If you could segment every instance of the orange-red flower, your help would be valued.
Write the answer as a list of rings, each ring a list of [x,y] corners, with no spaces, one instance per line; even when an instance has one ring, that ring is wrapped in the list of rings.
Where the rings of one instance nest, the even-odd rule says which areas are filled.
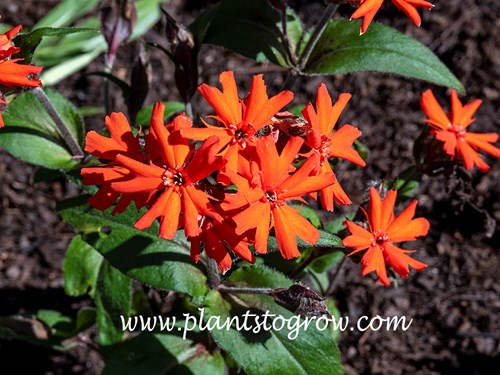
[[[37,75],[41,72],[42,68],[36,66],[19,64],[18,62],[24,59],[9,59],[12,55],[17,53],[21,50],[14,46],[11,39],[20,32],[23,26],[19,25],[3,34],[0,34],[0,84],[9,88],[17,86],[38,87],[42,86],[42,82],[31,76]],[[0,127],[3,127],[4,123],[0,112]],[[0,104],[6,104],[6,102],[0,98]]]
[[[483,101],[478,99],[464,106],[460,101],[455,90],[451,91],[451,109],[449,115],[447,116],[437,101],[431,90],[426,90],[421,97],[421,106],[428,118],[426,121],[432,128],[437,140],[444,142],[443,148],[445,152],[453,158],[458,158],[462,160],[466,169],[472,170],[476,164],[481,171],[486,171],[490,168],[480,156],[476,150],[482,150],[496,158],[500,157],[500,149],[493,145],[498,139],[498,134],[494,133],[484,133],[486,134],[468,132],[467,129],[474,121],[473,116]]]
[[[410,266],[419,272],[428,266],[406,255],[415,251],[411,250],[404,250],[395,246],[393,242],[413,241],[418,237],[426,235],[429,229],[429,222],[424,218],[414,218],[417,201],[413,200],[407,208],[398,216],[394,217],[393,209],[398,191],[390,190],[383,201],[376,189],[372,187],[370,191],[370,203],[368,212],[364,212],[368,220],[369,231],[359,225],[349,221],[344,222],[351,234],[343,240],[345,246],[354,249],[348,256],[367,249],[361,260],[362,266],[362,276],[375,271],[380,282],[386,286],[390,285],[385,267],[389,265],[400,275],[407,278]]]
[[[319,231],[294,209],[286,204],[286,200],[302,200],[302,196],[321,189],[333,183],[334,179],[332,175],[323,174],[315,176],[310,175],[316,163],[313,157],[309,159],[297,170],[290,175],[291,164],[295,159],[304,140],[297,137],[292,137],[279,155],[271,137],[267,136],[256,141],[256,156],[247,167],[239,171],[239,175],[229,169],[228,176],[238,189],[237,193],[232,195],[228,194],[221,206],[226,211],[240,209],[232,218],[236,225],[236,234],[242,234],[249,230],[255,229],[255,247],[258,253],[266,253],[269,231],[274,226],[277,243],[282,255],[286,259],[291,259],[300,255],[297,247],[296,236],[311,244],[315,244],[320,236]]]
[[[322,189],[320,198],[322,206],[325,210],[333,211],[334,205],[334,199],[337,204],[343,205],[350,204],[351,201],[338,182],[330,166],[329,159],[334,158],[341,158],[352,162],[361,166],[367,165],[357,152],[352,147],[353,142],[362,134],[357,128],[347,124],[343,125],[339,130],[332,132],[334,127],[351,96],[350,94],[346,93],[341,94],[338,101],[332,105],[332,100],[325,85],[321,84],[318,89],[316,101],[316,111],[311,103],[308,103],[302,112],[310,127],[310,131],[307,135],[306,144],[312,149],[312,153],[317,156],[313,173],[318,174],[322,173],[332,175],[335,183]]]
[[[81,171],[84,185],[102,185],[96,194],[89,198],[88,203],[99,210],[104,210],[110,207],[119,199],[118,203],[113,210],[112,214],[121,213],[127,208],[132,201],[135,201],[138,208],[143,207],[152,195],[143,193],[125,194],[115,191],[111,188],[111,182],[125,181],[131,178],[129,170],[121,166],[116,163],[116,155],[122,154],[139,161],[144,162],[148,160],[146,153],[142,150],[139,139],[140,135],[134,136],[130,126],[125,116],[121,113],[113,113],[105,118],[105,124],[112,138],[105,137],[94,131],[87,132],[85,151],[92,155],[102,159],[110,160],[112,163],[99,167],[83,168]]]
[[[110,183],[111,189],[116,192],[127,194],[134,193],[144,193],[155,194],[156,198],[151,204],[151,208],[136,222],[135,227],[139,229],[144,229],[150,226],[156,218],[160,218],[160,237],[172,239],[179,226],[183,225],[187,237],[197,236],[200,232],[199,219],[206,215],[221,222],[222,218],[212,207],[208,195],[197,187],[197,183],[224,165],[222,158],[215,155],[220,151],[219,140],[215,137],[209,137],[198,150],[193,151],[187,140],[179,136],[177,130],[191,126],[191,119],[183,114],[176,117],[170,129],[163,124],[164,107],[163,103],[156,103],[153,109],[150,134],[146,142],[152,139],[156,142],[158,154],[161,158],[161,162],[151,160],[145,163],[124,154],[117,154],[116,159],[117,163],[131,172],[131,178]]]
[[[222,222],[218,222],[208,217],[203,220],[200,235],[187,238],[191,243],[191,256],[194,261],[198,262],[202,250],[201,243],[203,243],[203,247],[209,257],[215,260],[222,272],[225,272],[231,268],[232,264],[232,259],[228,251],[230,249],[237,256],[251,263],[255,263],[255,257],[248,247],[253,243],[246,234],[236,234],[234,225],[230,221],[226,220]]]
[[[355,11],[351,17],[353,19],[363,18],[363,20],[360,31],[361,35],[365,33],[373,19],[375,15],[383,4],[384,0],[360,0],[360,7]],[[421,0],[391,0],[395,6],[406,14],[414,23],[416,25],[420,27],[421,23],[421,18],[417,10],[417,7],[422,7],[428,10],[432,9],[434,5],[427,1]]]
[[[182,129],[181,134],[188,139],[203,140],[211,136],[217,136],[220,141],[221,148],[228,146],[225,151],[225,159],[229,161],[227,167],[237,171],[238,165],[239,151],[254,143],[255,139],[254,133],[263,127],[270,124],[273,116],[293,99],[293,93],[289,91],[283,91],[271,98],[268,97],[262,74],[253,77],[249,93],[247,99],[239,99],[233,71],[228,71],[220,74],[220,81],[222,85],[222,91],[203,83],[198,89],[202,95],[215,110],[216,115],[211,117],[224,127],[214,126],[205,123],[207,128]]]

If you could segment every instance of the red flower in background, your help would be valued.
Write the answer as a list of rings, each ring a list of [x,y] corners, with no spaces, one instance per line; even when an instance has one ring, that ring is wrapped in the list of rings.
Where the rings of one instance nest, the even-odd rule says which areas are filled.
[[[316,161],[313,172],[315,175],[320,173],[332,175],[334,179],[334,184],[321,189],[320,196],[321,203],[323,208],[329,211],[333,211],[334,205],[334,199],[337,204],[343,205],[350,204],[351,201],[338,182],[328,160],[336,157],[350,161],[361,166],[365,166],[366,164],[357,151],[352,148],[352,144],[362,133],[356,128],[347,124],[342,126],[339,130],[332,132],[334,127],[351,96],[350,94],[346,93],[341,94],[338,101],[332,105],[332,100],[325,85],[321,84],[318,89],[316,101],[316,111],[311,103],[307,104],[302,113],[311,129],[307,136],[306,144],[312,148],[312,153],[317,156],[314,160]]]
[[[41,87],[42,83],[37,79],[31,77],[31,76],[40,74],[42,67],[19,64],[23,59],[9,59],[12,55],[17,53],[21,50],[13,45],[12,40],[21,30],[23,26],[19,25],[3,34],[0,34],[0,84],[9,88],[12,88],[16,86]],[[4,125],[0,110],[0,127],[4,127]],[[7,103],[0,97],[0,104],[4,105]]]
[[[453,158],[458,158],[462,160],[466,169],[472,170],[476,164],[481,171],[488,171],[490,167],[487,165],[477,152],[477,150],[482,150],[496,158],[500,157],[500,149],[492,145],[498,140],[498,134],[494,133],[484,133],[486,134],[468,132],[467,129],[474,122],[473,115],[482,103],[482,100],[476,100],[464,106],[459,99],[456,91],[452,89],[451,96],[451,109],[449,115],[447,116],[437,101],[431,90],[427,90],[422,94],[420,103],[423,110],[428,117],[426,120],[438,140],[444,142],[443,148],[445,152]]]
[[[355,11],[351,17],[353,19],[363,18],[363,20],[360,31],[361,35],[365,33],[373,19],[375,15],[383,4],[384,0],[359,0],[360,5],[359,8]],[[416,25],[420,27],[421,23],[421,18],[417,10],[417,7],[422,7],[428,10],[432,9],[434,5],[427,1],[421,0],[391,0],[395,6],[406,14],[414,23]]]
[[[249,93],[247,99],[239,99],[233,71],[228,71],[220,74],[220,81],[222,85],[222,91],[203,83],[198,89],[202,95],[215,110],[216,116],[209,116],[224,126],[222,127],[209,125],[205,122],[206,128],[198,128],[184,129],[180,132],[184,137],[196,140],[204,140],[211,136],[217,136],[220,141],[221,148],[228,145],[225,151],[225,158],[228,162],[228,169],[237,170],[238,166],[239,151],[246,148],[248,144],[253,144],[255,140],[254,134],[263,127],[270,124],[273,116],[293,99],[293,93],[289,91],[283,91],[269,99],[262,74],[253,77]]]
[[[418,237],[426,235],[429,229],[429,222],[424,218],[413,219],[415,212],[417,201],[413,200],[407,208],[395,218],[393,211],[398,191],[390,190],[383,201],[376,189],[372,187],[370,191],[370,203],[368,212],[364,212],[370,226],[368,230],[350,221],[345,222],[351,234],[343,240],[345,246],[354,249],[348,256],[367,249],[361,260],[362,266],[362,276],[375,271],[380,282],[386,286],[390,285],[385,267],[389,265],[400,275],[407,279],[410,265],[419,272],[428,266],[406,255],[415,251],[411,250],[404,250],[394,246],[393,242],[413,241]]]
[[[230,170],[227,175],[238,188],[238,193],[231,195],[227,195],[221,206],[224,211],[240,210],[231,217],[236,224],[236,234],[242,234],[249,230],[255,229],[255,247],[258,253],[266,253],[269,234],[270,229],[274,226],[278,246],[282,255],[286,259],[291,259],[300,255],[297,247],[296,236],[311,244],[315,244],[320,237],[319,231],[294,209],[286,204],[286,200],[302,200],[302,196],[321,189],[333,183],[334,179],[332,175],[323,174],[315,176],[310,175],[316,163],[313,156],[309,159],[297,170],[292,174],[288,173],[294,168],[290,165],[295,159],[304,140],[297,137],[291,138],[279,156],[272,137],[263,137],[256,142],[256,157],[252,158],[247,167],[240,170],[238,174]]]

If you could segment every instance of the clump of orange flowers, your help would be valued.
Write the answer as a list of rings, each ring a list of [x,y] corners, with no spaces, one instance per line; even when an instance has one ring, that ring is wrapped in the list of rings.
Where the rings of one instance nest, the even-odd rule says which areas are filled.
[[[112,214],[123,212],[133,201],[138,208],[149,207],[148,211],[134,224],[137,229],[146,229],[158,218],[160,222],[160,237],[172,239],[179,228],[183,228],[191,246],[191,257],[197,262],[203,249],[224,272],[231,267],[234,256],[254,263],[255,253],[267,253],[268,236],[273,231],[282,256],[287,259],[299,256],[296,236],[313,246],[320,238],[320,232],[294,208],[287,204],[293,200],[306,204],[306,197],[317,198],[319,192],[323,207],[332,211],[334,200],[338,204],[349,204],[350,200],[340,186],[329,162],[329,158],[342,158],[361,166],[366,165],[351,145],[362,133],[352,125],[345,125],[333,133],[333,128],[351,95],[343,93],[334,105],[324,84],[319,87],[315,110],[311,103],[304,108],[304,135],[293,136],[275,127],[276,114],[293,99],[293,93],[285,90],[269,98],[262,75],[253,76],[250,92],[244,99],[239,97],[233,72],[225,72],[220,75],[222,90],[203,84],[198,89],[215,111],[215,115],[206,117],[214,123],[203,121],[205,128],[193,128],[191,118],[181,113],[168,124],[164,124],[164,106],[160,102],[154,105],[149,132],[134,135],[125,115],[113,112],[105,121],[111,137],[105,137],[92,131],[87,134],[85,151],[107,162],[101,166],[81,169],[85,185],[101,185],[98,191],[88,202],[97,209],[104,210],[116,203]],[[200,147],[196,141],[203,141]]]
[[[4,94],[1,86],[11,89],[15,87],[41,87],[42,85],[41,81],[34,77],[41,73],[42,67],[33,66],[19,63],[24,59],[11,57],[16,54],[21,50],[13,45],[12,40],[21,30],[23,26],[19,25],[1,35],[0,36],[0,127],[4,127],[4,123],[1,115],[2,109],[6,104]]]

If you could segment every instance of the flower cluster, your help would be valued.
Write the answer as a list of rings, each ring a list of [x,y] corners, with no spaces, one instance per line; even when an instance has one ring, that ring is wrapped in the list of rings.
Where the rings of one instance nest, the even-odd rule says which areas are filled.
[[[0,34],[0,89],[2,85],[8,88],[13,88],[17,86],[36,87],[42,86],[42,82],[37,79],[32,77],[40,74],[42,67],[20,64],[19,62],[23,60],[22,58],[10,58],[21,50],[13,45],[12,40],[21,30],[23,26],[19,25],[3,34]],[[2,109],[6,104],[4,93],[0,90],[0,127],[4,126],[3,120],[1,115]]]
[[[426,90],[421,97],[421,106],[428,118],[425,122],[432,128],[431,132],[437,140],[443,142],[443,149],[447,154],[453,158],[462,160],[466,169],[472,170],[476,164],[480,170],[484,172],[488,171],[490,168],[482,158],[478,154],[477,150],[482,150],[487,153],[496,158],[500,158],[500,149],[493,145],[498,139],[498,133],[477,133],[469,132],[468,128],[474,121],[473,116],[483,102],[478,99],[466,105],[462,105],[455,90],[451,91],[451,107],[449,115],[446,115],[442,108],[437,101],[431,90]]]
[[[349,2],[359,5],[359,8],[352,14],[351,18],[353,19],[364,18],[361,27],[360,34],[364,34],[367,30],[375,15],[379,10],[385,0],[353,0]],[[421,18],[417,10],[418,6],[428,10],[432,9],[434,5],[427,1],[423,0],[391,0],[396,7],[402,11],[412,20],[415,25],[420,26],[421,24]]]
[[[294,99],[291,91],[283,91],[269,98],[262,75],[254,76],[248,96],[242,100],[239,96],[233,72],[225,72],[220,75],[221,89],[204,84],[198,90],[215,111],[215,115],[208,116],[203,128],[193,128],[192,120],[183,113],[168,124],[164,125],[164,104],[155,103],[148,133],[134,135],[123,113],[113,113],[105,120],[111,138],[92,131],[87,134],[85,151],[108,162],[100,166],[81,169],[85,185],[101,185],[98,191],[88,202],[97,209],[104,210],[116,203],[112,213],[122,213],[133,201],[138,208],[150,207],[135,224],[136,229],[146,229],[158,218],[160,223],[160,237],[171,239],[182,226],[191,244],[191,256],[197,262],[203,249],[226,272],[232,265],[232,255],[251,262],[255,260],[253,249],[258,253],[266,253],[270,232],[273,228],[281,255],[287,259],[299,256],[296,236],[313,245],[320,237],[319,231],[287,203],[293,200],[306,203],[305,197],[319,200],[324,209],[333,210],[334,204],[349,204],[350,200],[340,186],[329,162],[330,158],[342,158],[361,166],[366,165],[351,145],[362,133],[352,125],[345,125],[333,132],[334,126],[350,98],[350,94],[342,94],[334,104],[324,84],[319,87],[315,107],[310,103],[302,110],[305,120],[301,125],[302,132],[293,133],[283,118],[294,118],[291,114],[279,111]],[[198,148],[196,141],[204,141]]]

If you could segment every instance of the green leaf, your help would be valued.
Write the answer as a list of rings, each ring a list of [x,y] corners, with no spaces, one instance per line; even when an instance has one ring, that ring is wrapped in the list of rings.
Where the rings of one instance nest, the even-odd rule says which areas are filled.
[[[6,126],[12,126],[28,128],[48,134],[52,138],[60,140],[59,143],[64,144],[64,140],[60,134],[53,120],[38,99],[30,92],[25,92],[18,97],[14,102],[9,105],[3,114],[3,118]],[[73,135],[79,142],[82,146],[85,135],[84,123],[77,109],[70,101],[60,94],[53,90],[45,89],[45,92],[49,98],[52,104],[66,124]]]
[[[84,241],[80,235],[76,235],[72,240],[68,247],[64,260],[63,270],[64,276],[64,288],[67,295],[75,297],[84,295],[88,292],[91,297],[94,295],[95,286],[100,266],[103,259],[102,255],[93,248],[88,243]]]
[[[50,334],[53,341],[57,338],[67,339],[75,336],[95,324],[96,316],[96,312],[94,308],[84,307],[78,311],[77,316],[75,320],[69,317],[64,315],[58,311],[52,310],[38,310],[36,314],[36,318],[50,328]]]
[[[281,28],[281,20],[279,12],[272,6],[268,0],[255,0],[251,1],[241,0],[224,0],[216,4],[194,22],[190,27],[197,40],[206,43],[222,46],[242,55],[261,62],[268,61],[281,66],[291,66],[285,47],[283,43],[283,34]],[[290,9],[288,13],[291,46],[295,49],[300,42],[303,31],[301,22]]]
[[[344,248],[343,243],[341,239],[335,235],[334,235],[323,230],[319,230],[321,236],[317,243],[314,245],[305,242],[297,237],[297,245],[299,249],[303,249],[312,247],[321,248]],[[268,251],[278,251],[279,249],[275,237],[270,236],[268,242]]]
[[[313,271],[317,273],[322,273],[327,271],[335,266],[339,262],[345,257],[344,253],[340,251],[336,251],[331,253],[326,254],[317,258],[310,264],[308,268]]]
[[[290,206],[296,209],[300,209],[299,214],[308,220],[313,226],[317,228],[321,228],[322,227],[322,223],[316,211],[308,206],[295,204]]]
[[[355,150],[357,151],[361,158],[365,161],[367,160],[369,153],[369,148],[358,140],[356,140],[353,145]]]
[[[195,344],[193,341],[169,334],[159,334],[143,333],[138,336],[122,344],[116,351],[113,356],[106,361],[106,366],[103,371],[102,375],[129,374],[166,375],[166,374],[221,375],[225,373],[223,358],[219,352],[209,352],[202,343]]]
[[[38,21],[33,28],[36,29],[44,27],[59,27],[68,26],[73,22],[93,9],[97,4],[99,0],[81,0],[77,1],[73,0],[62,0],[53,8],[49,12],[45,14],[43,18]]]
[[[303,327],[294,332],[294,326],[298,321],[298,317],[275,303],[272,297],[266,295],[238,294],[237,298],[227,297],[212,289],[207,296],[205,303],[205,320],[208,324],[218,320],[222,322],[238,315],[241,324],[245,313],[257,314],[261,323],[267,311],[275,316],[268,315],[267,326],[281,325],[282,319],[292,319],[285,323],[283,329],[267,331],[263,329],[256,331],[255,318],[249,317],[248,326],[252,325],[252,330],[248,331],[244,329],[236,330],[233,323],[232,329],[213,329],[211,332],[217,344],[221,347],[249,374],[312,374],[319,375],[323,374],[334,375],[343,373],[338,350],[330,332],[330,327],[323,331],[316,329],[315,321],[311,321],[307,331]],[[288,287],[292,285],[292,281],[284,276],[270,269],[256,266],[251,266],[238,269],[229,277],[228,284],[240,287],[262,287],[269,288]]]
[[[46,68],[51,67],[63,61],[67,61],[74,57],[87,53],[91,53],[97,50],[103,52],[106,48],[106,44],[101,34],[94,31],[101,29],[99,20],[95,18],[91,18],[80,23],[79,28],[93,29],[93,32],[85,32],[69,35],[59,38],[45,38],[36,51],[34,61],[38,64]],[[42,76],[46,73],[44,69]]]
[[[335,300],[332,298],[328,298],[327,297],[326,302],[328,309],[333,317],[335,318],[336,322],[341,322],[342,318],[336,304]],[[332,336],[336,343],[339,339],[341,334],[340,324],[338,329],[332,331]]]
[[[101,263],[96,284],[94,300],[97,308],[97,323],[99,332],[98,337],[98,343],[102,346],[109,346],[121,342],[123,338],[124,334],[121,317],[122,315],[126,320],[130,315],[132,300],[131,292],[132,284],[132,280],[115,268],[110,265],[106,260]]]
[[[355,216],[356,212],[352,212],[352,213],[347,214],[331,221],[326,224],[324,229],[328,232],[334,234],[338,234],[347,227],[343,224],[345,220],[350,220],[352,221]]]
[[[39,310],[36,314],[36,318],[42,322],[50,328],[55,328],[59,325],[65,325],[70,324],[73,322],[71,318],[62,314],[58,311],[50,310]]]
[[[87,329],[94,325],[96,321],[96,312],[95,308],[87,307],[83,307],[78,311],[76,319],[76,327],[74,335]]]
[[[30,343],[53,348],[60,350],[66,350],[75,345],[75,341],[69,339],[89,328],[95,323],[95,310],[91,308],[85,307],[79,311],[75,320],[59,312],[60,311],[41,309],[34,314],[17,314],[13,316],[7,317],[0,316],[0,338],[23,340]]]
[[[49,69],[45,69],[42,73],[41,80],[45,87],[56,84],[75,73],[84,68],[97,58],[101,54],[106,51],[105,45],[101,45],[101,48],[97,48],[93,51],[84,53],[71,58],[60,61],[53,67]]]
[[[164,115],[164,119],[167,120],[173,115],[177,113],[181,112],[185,110],[185,106],[183,103],[175,101],[167,101],[163,102],[166,106]],[[142,108],[138,113],[136,119],[136,124],[144,127],[148,127],[151,119],[153,109],[153,105]]]
[[[0,129],[0,146],[6,149],[13,156],[29,163],[51,169],[62,169],[69,170],[76,166],[78,162],[74,160],[68,150],[59,145],[54,139],[39,131],[27,128],[14,126],[10,126]]]
[[[302,110],[304,109],[305,105],[303,104],[298,104],[287,110],[291,113],[296,116],[301,117],[302,117]]]
[[[102,106],[84,106],[78,108],[79,112],[82,117],[87,117],[99,115],[105,115],[105,108]]]
[[[91,63],[94,59],[107,50],[107,45],[101,33],[94,36],[82,34],[81,37],[77,34],[64,37],[51,45],[44,43],[36,52],[35,57],[35,61],[46,68],[42,73],[41,79],[45,87],[53,85],[84,68]],[[136,0],[137,17],[137,21],[129,41],[136,40],[147,32],[161,17],[160,5],[167,2],[169,0]],[[99,28],[99,20],[96,18],[91,18],[77,26],[93,27]]]
[[[439,85],[454,88],[463,94],[464,88],[459,81],[431,50],[419,42],[389,27],[376,23],[372,23],[367,33],[359,37],[360,21],[336,20],[330,22],[314,49],[305,68],[305,73],[312,75],[317,74],[337,74],[368,71],[397,74],[402,76],[420,79]]]
[[[149,316],[153,315],[153,311],[151,307],[149,302],[148,297],[143,288],[139,288],[134,291],[132,297],[132,306],[131,315],[133,316],[138,315]]]
[[[97,30],[94,30],[86,28],[76,28],[68,27],[62,28],[46,27],[42,27],[27,33],[20,33],[14,40],[16,44],[21,50],[15,57],[25,58],[24,63],[30,63],[36,50],[44,37],[59,37],[71,34],[93,31],[91,32],[97,33]]]
[[[196,303],[200,303],[207,290],[207,279],[200,266],[194,264],[189,255],[189,246],[182,232],[178,233],[172,241],[158,238],[158,222],[154,223],[149,229],[142,231],[135,229],[133,225],[145,211],[138,212],[132,205],[122,214],[115,216],[110,215],[111,209],[103,212],[92,208],[86,203],[87,196],[67,200],[60,203],[58,207],[63,218],[79,232],[86,234],[85,239],[115,267],[132,278],[144,283],[161,289],[178,291],[192,296]]]
[[[396,180],[393,184],[386,183],[386,189],[394,189],[398,191],[397,202],[414,197],[419,187],[419,181],[422,177],[422,173],[419,171],[417,171],[415,166],[411,166],[400,173]]]

